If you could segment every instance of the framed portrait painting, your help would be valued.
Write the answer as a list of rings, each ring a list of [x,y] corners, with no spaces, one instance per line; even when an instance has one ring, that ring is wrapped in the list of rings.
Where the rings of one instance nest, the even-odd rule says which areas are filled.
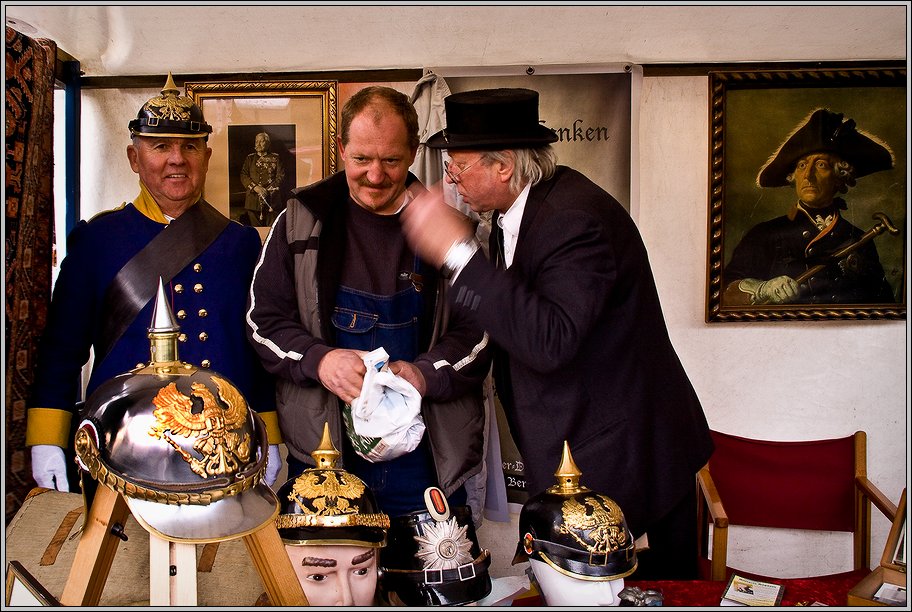
[[[733,322],[852,319],[904,319],[906,315],[907,135],[906,70],[901,68],[833,70],[796,70],[710,73],[710,168],[706,322]]]
[[[336,165],[337,83],[332,81],[232,81],[228,82],[189,82],[185,84],[186,92],[202,109],[207,121],[214,128],[208,142],[213,151],[204,192],[207,201],[232,219],[258,228],[263,237],[285,204],[292,189],[314,183],[334,172]]]

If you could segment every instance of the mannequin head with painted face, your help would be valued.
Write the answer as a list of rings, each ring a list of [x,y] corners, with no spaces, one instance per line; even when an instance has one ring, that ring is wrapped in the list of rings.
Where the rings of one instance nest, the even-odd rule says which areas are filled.
[[[590,490],[579,483],[581,472],[572,459],[569,447],[565,441],[560,465],[555,473],[557,484],[526,501],[520,514],[519,525],[520,538],[513,564],[528,560],[545,603],[550,606],[608,606],[621,604],[618,594],[624,587],[624,578],[635,572],[637,561],[633,538],[618,504],[605,495]]]
[[[279,533],[310,606],[371,606],[375,604],[379,549],[386,545],[386,537],[390,522],[388,516],[380,512],[370,489],[357,477],[335,466],[340,454],[334,447],[326,423],[320,445],[311,455],[317,465],[284,483],[278,493],[282,511],[276,520]]]

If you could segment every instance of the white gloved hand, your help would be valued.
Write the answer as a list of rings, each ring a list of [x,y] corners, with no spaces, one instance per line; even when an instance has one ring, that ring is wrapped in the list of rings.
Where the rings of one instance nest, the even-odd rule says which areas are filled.
[[[272,444],[268,446],[267,463],[265,478],[267,484],[271,487],[273,486],[282,468],[282,462],[278,444]]]
[[[798,296],[799,290],[799,286],[794,279],[788,276],[782,275],[763,282],[757,290],[758,301],[761,303],[780,304],[793,301]]]
[[[65,492],[69,491],[64,452],[61,447],[53,445],[34,445],[31,452],[32,474],[38,486],[50,489],[54,489]]]

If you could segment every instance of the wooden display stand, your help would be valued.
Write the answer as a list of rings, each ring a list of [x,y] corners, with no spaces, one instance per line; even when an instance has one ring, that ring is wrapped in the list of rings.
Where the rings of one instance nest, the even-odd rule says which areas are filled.
[[[129,509],[122,495],[104,486],[99,486],[93,500],[67,581],[60,599],[61,604],[72,606],[97,606],[120,541],[118,534],[129,515]],[[173,544],[150,535],[150,559],[155,567],[150,567],[150,603],[154,605],[196,605],[195,544]],[[243,537],[244,543],[271,600],[276,606],[307,606],[308,603],[273,521],[256,531]],[[178,571],[171,577],[171,566],[176,566]],[[166,575],[168,586],[163,586]]]
[[[902,553],[902,563],[896,559],[900,546],[903,551],[907,550],[908,543],[905,538],[906,522],[906,489],[902,493],[896,516],[889,533],[880,565],[848,592],[848,606],[880,606],[893,605],[882,601],[875,600],[874,596],[884,584],[893,585],[907,589],[907,577],[905,561],[905,552]]]

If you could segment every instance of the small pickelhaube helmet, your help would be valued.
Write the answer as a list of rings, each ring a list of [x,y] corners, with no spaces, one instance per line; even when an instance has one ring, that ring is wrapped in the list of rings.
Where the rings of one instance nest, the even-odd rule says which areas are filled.
[[[481,549],[475,531],[470,506],[456,506],[451,510],[442,490],[437,487],[429,487],[424,494],[427,511],[416,511],[392,519],[388,545],[380,554],[378,593],[387,604],[399,606],[447,606],[468,604],[482,599],[490,593],[492,586],[488,571],[491,561],[489,551]]]
[[[129,122],[130,136],[147,136],[193,138],[208,138],[213,128],[205,121],[202,110],[191,98],[181,95],[169,71],[166,83],[160,95],[150,98],[139,110],[136,118]]]
[[[75,435],[75,449],[80,467],[98,483],[123,495],[134,518],[148,531],[173,542],[201,543],[227,540],[253,533],[274,519],[279,510],[277,497],[264,481],[268,443],[263,420],[249,408],[243,394],[229,381],[214,371],[201,369],[178,360],[177,349],[178,326],[169,307],[160,280],[150,333],[151,362],[105,381],[87,400],[84,418]]]
[[[637,564],[634,540],[618,503],[605,495],[593,491],[579,484],[581,473],[572,458],[569,447],[565,440],[561,463],[556,472],[557,484],[526,501],[522,508],[519,519],[519,541],[513,564],[530,559],[542,561],[563,574],[583,580],[613,580],[626,577],[635,571]]]
[[[380,511],[372,492],[360,478],[336,466],[340,453],[333,445],[330,435],[329,426],[325,423],[322,439],[318,448],[311,453],[316,466],[305,470],[302,474],[285,482],[279,490],[280,513],[276,519],[279,534],[284,543],[290,545],[347,545],[379,548],[386,545],[386,533],[390,526],[390,518]]]

